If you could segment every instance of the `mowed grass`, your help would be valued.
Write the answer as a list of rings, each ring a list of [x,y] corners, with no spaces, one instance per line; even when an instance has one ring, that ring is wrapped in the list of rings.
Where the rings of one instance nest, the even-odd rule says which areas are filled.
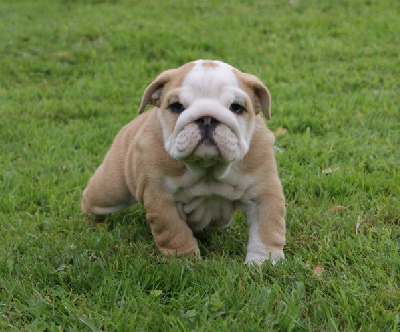
[[[89,1],[1,0],[0,8],[0,330],[20,331],[136,331],[398,331],[400,318],[399,196],[400,190],[400,155],[399,68],[400,4],[397,0],[311,1],[211,1]],[[276,156],[287,201],[287,234],[286,259],[273,267],[269,262],[260,267],[243,265],[248,230],[241,214],[229,229],[209,230],[198,234],[203,260],[165,259],[158,254],[141,206],[137,206],[108,218],[107,222],[94,226],[80,214],[80,196],[89,178],[102,159],[120,127],[135,117],[143,90],[159,72],[198,58],[219,59],[260,77],[270,89],[273,98],[272,119],[267,125],[276,133]]]

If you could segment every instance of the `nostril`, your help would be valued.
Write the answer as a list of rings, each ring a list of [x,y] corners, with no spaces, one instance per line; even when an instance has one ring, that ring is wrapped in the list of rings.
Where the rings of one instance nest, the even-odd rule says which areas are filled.
[[[212,117],[208,116],[203,116],[205,117],[201,117],[196,120],[195,119],[195,124],[196,123],[203,126],[212,126],[218,124],[219,122],[218,120]]]

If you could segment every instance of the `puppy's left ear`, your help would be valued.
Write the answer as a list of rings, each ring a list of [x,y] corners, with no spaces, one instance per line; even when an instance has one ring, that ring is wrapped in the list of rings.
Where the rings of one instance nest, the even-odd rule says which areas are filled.
[[[142,98],[138,113],[140,114],[144,111],[145,107],[149,104],[159,107],[162,93],[164,87],[171,79],[176,69],[172,69],[163,72],[146,88]]]
[[[271,120],[271,98],[270,93],[267,87],[263,83],[260,79],[253,75],[245,73],[239,73],[242,79],[246,86],[250,88],[253,91],[256,98],[255,102],[256,102],[255,106],[257,114],[261,108],[266,119]]]

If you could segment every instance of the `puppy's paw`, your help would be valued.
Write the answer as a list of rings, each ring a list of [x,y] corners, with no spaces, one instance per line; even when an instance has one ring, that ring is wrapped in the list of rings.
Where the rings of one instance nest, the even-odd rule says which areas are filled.
[[[263,262],[267,260],[271,260],[272,264],[276,264],[280,259],[284,259],[284,254],[283,249],[281,250],[274,249],[270,250],[266,250],[264,249],[262,250],[252,251],[248,251],[245,261],[245,264],[249,265],[250,264],[262,265]]]
[[[197,242],[196,245],[177,249],[163,248],[159,248],[159,249],[163,256],[168,257],[174,257],[172,256],[179,257],[192,257],[201,258],[200,251],[198,247]]]

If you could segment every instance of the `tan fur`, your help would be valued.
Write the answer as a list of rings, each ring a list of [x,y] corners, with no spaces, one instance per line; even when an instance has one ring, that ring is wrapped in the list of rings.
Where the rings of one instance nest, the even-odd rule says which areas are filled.
[[[186,73],[193,67],[194,63],[188,63],[176,69],[172,69],[165,71],[158,76],[146,89],[143,96],[139,110],[139,114],[143,112],[148,103],[158,107],[160,106],[160,102],[163,98],[163,91],[173,89],[181,85]],[[158,89],[159,93],[156,98],[152,96]]]
[[[219,180],[205,172],[204,177],[196,178],[190,167],[185,161],[172,158],[165,149],[165,139],[174,129],[178,116],[168,110],[168,98],[183,82],[188,72],[192,70],[194,63],[189,63],[177,69],[172,69],[161,74],[146,88],[140,108],[141,113],[149,102],[157,107],[139,116],[121,129],[100,166],[90,180],[84,192],[81,206],[82,212],[96,216],[115,212],[138,202],[144,206],[156,244],[163,255],[168,256],[175,255],[179,256],[191,254],[200,255],[197,242],[189,225],[194,229],[199,226],[189,224],[196,214],[206,213],[207,209],[190,208],[196,204],[207,204],[207,198],[216,196],[221,207],[229,207],[227,214],[231,209],[242,209],[246,215],[250,228],[250,235],[247,262],[261,263],[265,259],[271,258],[274,262],[283,257],[283,247],[285,243],[285,206],[283,193],[279,179],[273,150],[274,138],[258,113],[261,109],[267,118],[270,114],[270,99],[268,90],[259,79],[254,76],[234,70],[241,88],[246,92],[251,102],[242,119],[250,124],[255,118],[255,128],[248,151],[241,160],[233,161],[226,176]],[[201,196],[198,203],[196,196],[189,202],[186,197],[194,194],[197,184],[200,190],[211,190],[208,196]],[[202,65],[210,70],[219,64],[205,61]],[[228,221],[221,223],[214,221],[209,225],[224,226]],[[228,197],[235,197],[236,193],[240,197],[236,199]],[[226,194],[228,198],[220,198]],[[261,254],[255,253],[261,250]]]
[[[218,66],[219,65],[212,61],[204,61],[202,64],[203,67],[208,68],[214,68]]]

